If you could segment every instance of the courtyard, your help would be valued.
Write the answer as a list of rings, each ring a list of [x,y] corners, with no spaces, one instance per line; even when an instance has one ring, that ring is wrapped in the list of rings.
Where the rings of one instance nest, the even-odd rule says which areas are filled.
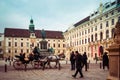
[[[65,61],[61,61],[60,64],[61,62],[61,67],[60,71],[59,69],[53,69],[55,68],[49,69],[44,69],[46,70],[38,69],[29,68],[25,71],[26,70],[15,70],[12,65],[12,63],[10,66],[9,62],[6,62],[2,60],[0,62],[0,80],[106,80],[106,79],[108,75],[108,70],[106,69],[107,70],[100,69],[100,65],[98,61],[97,65],[95,62],[91,62],[89,65],[89,67],[88,71],[85,71],[84,67],[83,70],[82,69],[84,76],[84,78],[79,78],[79,73],[76,78],[74,78],[70,75],[72,75],[76,72],[75,71],[71,71],[70,68],[70,62],[67,63],[67,65]],[[7,64],[7,72],[5,72],[5,64]]]

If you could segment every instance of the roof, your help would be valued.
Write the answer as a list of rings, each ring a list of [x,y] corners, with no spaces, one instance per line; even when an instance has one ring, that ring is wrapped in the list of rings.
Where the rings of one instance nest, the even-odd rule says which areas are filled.
[[[5,28],[4,33],[6,38],[7,37],[20,37],[29,38],[30,37],[30,33],[29,29],[24,29],[10,28]],[[59,39],[63,39],[64,37],[63,36],[63,32],[61,31],[53,31],[45,30],[46,34],[46,38]],[[35,30],[34,33],[35,31],[36,38],[42,38],[41,34],[41,30]]]
[[[76,27],[85,22],[90,20],[90,16],[87,16],[87,17],[76,23],[73,25]]]

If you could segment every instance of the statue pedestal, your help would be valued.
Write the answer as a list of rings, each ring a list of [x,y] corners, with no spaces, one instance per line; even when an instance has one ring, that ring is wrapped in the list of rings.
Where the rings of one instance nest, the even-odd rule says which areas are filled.
[[[40,41],[40,52],[42,56],[48,56],[52,54],[52,53],[48,51],[47,44],[48,42],[44,39]]]
[[[40,41],[40,45],[42,46],[39,48],[44,50],[47,49],[47,41],[43,39],[44,40]]]
[[[120,80],[120,45],[118,44],[114,44],[112,45],[107,49],[109,52],[109,72],[108,79],[106,80]]]

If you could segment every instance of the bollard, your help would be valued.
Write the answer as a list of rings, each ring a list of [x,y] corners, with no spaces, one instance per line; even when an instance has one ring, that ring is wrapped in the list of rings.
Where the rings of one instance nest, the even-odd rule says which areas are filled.
[[[59,71],[61,68],[61,66],[59,62],[58,67],[59,65]]]
[[[87,67],[89,70],[89,63],[87,63]]]
[[[5,72],[7,72],[7,64],[5,64]]]
[[[100,70],[101,68],[101,61],[100,63]]]
[[[25,62],[25,72],[27,69],[27,64]]]

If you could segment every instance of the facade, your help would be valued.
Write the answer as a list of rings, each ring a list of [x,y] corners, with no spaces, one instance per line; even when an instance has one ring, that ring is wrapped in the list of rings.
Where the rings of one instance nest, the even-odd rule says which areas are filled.
[[[34,23],[33,25],[33,21],[31,18],[30,22],[29,29],[23,29],[9,28],[5,28],[4,33],[4,55],[5,57],[9,56],[14,57],[14,55],[17,55],[22,52],[27,54],[31,53],[35,46],[38,46],[39,48],[41,47],[40,42],[42,39],[41,30],[35,30]],[[63,35],[63,32],[59,31],[51,31],[45,30],[46,36],[45,40],[49,43],[47,43],[47,48],[51,48],[52,47],[54,49],[55,55],[62,53],[66,52],[65,51],[65,43]]]
[[[0,58],[3,58],[3,54],[4,42],[4,34],[2,33],[0,33]]]
[[[71,51],[73,51],[78,50],[82,55],[85,52],[87,52],[88,57],[91,61],[92,60],[96,57],[94,56],[97,55],[97,57],[101,57],[104,51],[106,51],[106,47],[107,49],[113,42],[112,38],[114,37],[114,31],[115,25],[118,20],[119,18],[120,20],[120,1],[118,0],[117,0],[113,2],[108,2],[103,5],[102,2],[100,5],[98,9],[90,15],[80,21],[76,23],[71,27],[64,32],[65,41],[66,45],[67,55],[69,56]]]

